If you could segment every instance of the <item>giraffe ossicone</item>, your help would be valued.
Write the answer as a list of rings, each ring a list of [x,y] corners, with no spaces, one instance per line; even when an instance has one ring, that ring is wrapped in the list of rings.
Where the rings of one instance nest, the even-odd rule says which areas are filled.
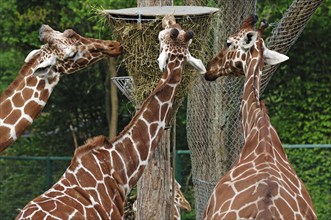
[[[233,166],[217,183],[205,209],[204,220],[219,219],[317,219],[312,201],[306,188],[290,163],[279,139],[277,132],[271,124],[264,102],[260,102],[260,80],[265,63],[274,65],[289,59],[286,55],[267,49],[262,38],[262,32],[267,27],[264,20],[257,32],[253,30],[256,20],[256,16],[252,16],[245,20],[240,30],[228,38],[226,47],[214,58],[208,63],[205,78],[212,81],[223,75],[245,75],[245,80],[241,108],[242,125],[244,136],[244,145],[238,159]]]
[[[40,219],[44,218],[67,219],[123,219],[124,215],[124,203],[126,198],[133,186],[137,183],[156,148],[165,129],[165,125],[169,122],[176,90],[182,78],[182,73],[183,63],[187,61],[187,57],[189,54],[189,40],[184,37],[186,32],[182,30],[178,24],[174,23],[164,29],[178,29],[178,36],[170,36],[171,31],[166,31],[160,40],[160,44],[166,46],[167,60],[167,64],[160,81],[156,87],[143,102],[140,108],[127,126],[114,138],[110,140],[102,136],[95,137],[76,150],[70,165],[58,182],[53,185],[48,191],[34,199],[23,208],[16,219]]]
[[[172,47],[180,49],[181,43],[190,45],[195,34],[191,31],[186,31],[182,30],[175,20],[174,16],[168,15],[163,20],[162,25],[165,29],[159,32],[158,38],[160,42],[160,50],[161,52],[157,60],[160,70],[163,71],[166,66],[168,58],[168,53],[169,47]],[[201,60],[193,57],[188,50],[184,52],[186,56],[186,61],[194,67],[200,74],[206,74],[206,69]],[[180,40],[174,41],[172,40],[177,38]],[[175,45],[174,45],[169,42],[175,42]],[[177,52],[182,54],[182,51]],[[170,43],[163,43],[168,42]]]
[[[120,43],[116,41],[94,39],[82,37],[74,31],[70,29],[63,32],[56,31],[47,25],[42,25],[39,36],[41,41],[45,43],[41,48],[31,51],[27,56],[18,76],[0,96],[0,152],[10,145],[31,125],[33,121],[42,110],[56,85],[59,81],[62,75],[71,74],[84,68],[107,56],[117,56],[121,54],[122,50]]]

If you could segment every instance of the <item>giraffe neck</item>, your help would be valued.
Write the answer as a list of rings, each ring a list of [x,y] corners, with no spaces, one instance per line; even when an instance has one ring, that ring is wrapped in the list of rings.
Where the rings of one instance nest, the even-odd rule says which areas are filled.
[[[250,55],[247,56],[247,65],[244,65],[244,70],[246,78],[244,86],[243,97],[241,106],[242,116],[242,123],[244,134],[245,144],[241,152],[240,160],[244,159],[253,154],[256,156],[263,154],[267,154],[271,156],[277,157],[279,161],[283,161],[285,164],[289,165],[287,157],[277,133],[273,126],[271,124],[265,105],[259,101],[260,95],[259,96],[260,86],[260,80],[264,63],[263,58],[260,54],[263,54],[263,51],[259,51],[255,46]],[[255,146],[255,150],[251,148]],[[250,143],[253,141],[254,144]]]
[[[169,57],[169,61],[167,68],[164,72],[160,82],[154,90],[146,99],[143,103],[140,109],[136,114],[128,126],[114,140],[110,149],[113,154],[117,154],[119,157],[119,161],[112,161],[111,167],[123,177],[124,187],[127,193],[129,193],[131,189],[137,182],[155,149],[162,135],[166,125],[168,122],[175,95],[176,89],[180,82],[182,69],[180,60],[175,57]]]
[[[51,93],[58,82],[60,77],[60,73],[53,73],[52,78],[43,78],[32,75],[33,67],[38,60],[35,59],[23,65],[18,76],[5,91],[1,94],[0,101],[0,134],[1,132],[0,141],[0,152],[10,145],[31,125],[33,121],[41,111],[45,105]]]
[[[260,111],[261,111],[259,98],[260,82],[260,78],[262,74],[263,63],[263,59],[261,55],[263,52],[258,50],[256,46],[250,51],[248,53],[246,59],[247,63],[243,67],[244,72],[246,77],[244,85],[243,96],[241,106],[242,123],[244,134],[245,139],[253,127],[255,123]]]
[[[110,141],[102,136],[97,137],[91,140],[84,146],[77,149],[71,164],[63,176],[55,186],[47,192],[53,191],[60,184],[63,191],[66,187],[70,188],[74,185],[78,185],[82,194],[87,194],[104,207],[106,213],[111,213],[115,209],[119,216],[123,216],[124,212],[124,202],[126,196],[136,184],[155,149],[162,135],[168,120],[175,94],[176,89],[181,79],[181,61],[169,57],[169,62],[161,80],[152,93],[146,98],[141,107],[129,124],[117,137]],[[109,201],[113,201],[111,205],[102,203]],[[95,188],[95,192],[90,191]]]

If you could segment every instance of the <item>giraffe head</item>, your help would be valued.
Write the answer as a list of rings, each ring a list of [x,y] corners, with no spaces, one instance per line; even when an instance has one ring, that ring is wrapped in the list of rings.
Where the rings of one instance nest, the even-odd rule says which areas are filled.
[[[237,75],[241,75],[245,73],[248,68],[250,68],[250,64],[253,59],[257,59],[259,61],[257,63],[263,67],[264,63],[268,64],[273,65],[286,61],[288,57],[275,51],[269,50],[265,45],[263,40],[261,36],[264,30],[267,26],[267,22],[263,20],[260,27],[257,31],[253,30],[258,18],[255,14],[246,19],[238,32],[230,36],[226,41],[223,50],[207,64],[207,71],[205,75],[206,80],[212,81],[216,80],[220,76],[232,74]]]
[[[180,189],[181,189],[181,185],[175,180],[174,179],[175,183],[174,202],[174,205],[178,207],[179,208],[184,209],[188,211],[191,211],[191,207],[189,203],[186,199],[184,195],[183,194]],[[173,184],[169,185],[172,186],[172,185]]]
[[[46,24],[41,26],[39,39],[46,44],[42,46],[42,47],[29,53],[25,60],[26,63],[32,63],[32,75],[39,76],[45,78],[51,78],[55,73],[64,74],[70,74],[82,69],[106,56],[117,56],[121,54],[122,49],[120,43],[115,41],[86,38],[81,36],[71,29],[66,30],[62,33],[54,30]]]
[[[176,23],[174,16],[168,15],[163,18],[162,23],[163,30],[159,33],[158,37],[160,42],[160,54],[158,58],[158,62],[160,70],[162,71],[166,68],[167,62],[173,62],[173,59],[177,59],[181,62],[187,61],[189,63],[195,68],[196,68],[199,73],[204,74],[206,70],[201,60],[192,57],[189,51],[189,47],[192,41],[194,35],[192,31],[188,31],[186,32],[182,29],[180,25]]]

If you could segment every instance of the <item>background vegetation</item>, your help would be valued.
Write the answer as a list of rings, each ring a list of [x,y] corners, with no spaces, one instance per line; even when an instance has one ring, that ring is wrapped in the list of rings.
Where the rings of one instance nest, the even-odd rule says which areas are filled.
[[[330,44],[330,14],[331,0],[325,0],[312,18],[305,30],[289,53],[290,60],[283,64],[273,77],[264,94],[272,122],[279,134],[283,143],[294,144],[331,144],[331,82],[329,50]],[[101,134],[108,135],[108,128],[105,107],[107,64],[104,60],[79,73],[64,77],[55,89],[44,111],[25,134],[10,148],[1,155],[66,156],[72,156],[74,149],[74,142],[69,129],[70,124],[74,127],[80,145],[88,138]],[[100,18],[94,14],[96,8],[112,9],[116,8],[135,7],[137,1],[111,0],[87,0],[83,2],[76,0],[68,1],[62,0],[54,1],[2,0],[0,7],[0,93],[4,90],[17,75],[26,55],[32,50],[38,48],[41,44],[38,38],[39,27],[44,23],[59,31],[70,28],[85,36],[106,39],[112,39],[111,31],[106,24],[100,22]],[[0,160],[0,219],[13,219],[16,215],[12,208],[22,207],[35,196],[45,191],[43,163],[37,161],[29,162],[11,162]],[[330,149],[288,149],[287,152],[291,162],[309,189],[320,219],[329,219],[331,199],[331,154]],[[293,0],[270,1],[258,1],[258,14],[262,17],[267,17],[270,22],[277,22]],[[177,149],[187,149],[185,128],[186,118],[186,109],[184,105],[178,113],[177,126]],[[120,93],[121,106],[119,113],[119,131],[127,124],[131,117],[133,108]],[[182,161],[186,161],[187,167],[183,167],[185,177],[181,183],[185,193],[193,203],[193,196],[189,178],[190,162],[188,156],[183,156]],[[55,181],[61,174],[69,162],[64,162],[55,166],[59,168],[54,173]],[[189,219],[194,216],[194,212],[184,214],[184,218]],[[119,68],[119,75],[127,75],[123,69]]]

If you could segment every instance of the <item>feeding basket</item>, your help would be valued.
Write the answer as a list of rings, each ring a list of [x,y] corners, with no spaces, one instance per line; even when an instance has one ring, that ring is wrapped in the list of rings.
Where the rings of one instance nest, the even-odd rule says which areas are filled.
[[[177,22],[185,30],[191,30],[195,33],[192,44],[189,49],[191,54],[205,63],[212,57],[205,56],[208,54],[207,43],[205,38],[211,29],[211,24],[216,17],[218,9],[208,7],[188,6],[164,6],[147,7],[133,8],[114,10],[104,10],[100,13],[105,16],[108,20],[118,41],[120,41],[125,52],[123,63],[134,83],[134,87],[132,87],[132,97],[136,106],[139,106],[146,97],[157,85],[161,77],[162,73],[159,69],[157,61],[160,51],[160,47],[158,39],[158,35],[162,29],[162,18],[166,15],[171,14],[175,16]],[[199,76],[189,65],[184,65],[182,81],[177,91],[174,105],[175,111],[186,95],[191,86]]]

